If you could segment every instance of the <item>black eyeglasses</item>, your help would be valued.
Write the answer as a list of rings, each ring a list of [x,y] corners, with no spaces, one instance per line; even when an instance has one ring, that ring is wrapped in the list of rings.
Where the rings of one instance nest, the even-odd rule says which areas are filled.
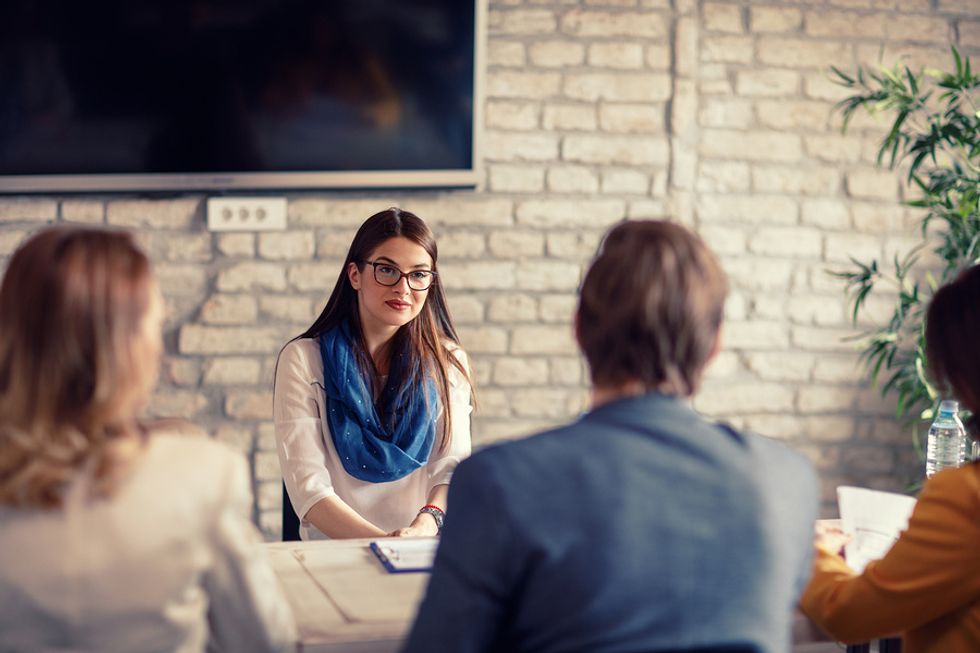
[[[427,290],[433,282],[437,273],[430,270],[415,270],[405,273],[392,264],[381,261],[364,261],[363,263],[374,266],[374,279],[380,284],[386,286],[396,286],[404,276],[407,280],[409,288],[416,291]]]

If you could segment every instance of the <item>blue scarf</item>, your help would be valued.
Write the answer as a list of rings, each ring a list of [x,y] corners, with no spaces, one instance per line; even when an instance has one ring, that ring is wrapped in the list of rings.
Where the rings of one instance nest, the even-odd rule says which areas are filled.
[[[361,480],[374,483],[394,481],[407,475],[427,462],[434,442],[438,400],[434,383],[429,378],[422,389],[402,383],[402,379],[417,377],[419,364],[404,352],[394,352],[387,382],[377,402],[385,421],[380,418],[368,386],[357,363],[349,325],[342,323],[318,337],[323,363],[328,425],[335,448],[347,473]]]

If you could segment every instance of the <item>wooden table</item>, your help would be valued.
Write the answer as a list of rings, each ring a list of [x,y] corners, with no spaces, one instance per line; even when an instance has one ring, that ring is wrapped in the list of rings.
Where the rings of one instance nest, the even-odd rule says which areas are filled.
[[[389,574],[381,565],[368,547],[369,539],[308,542],[284,542],[265,545],[274,569],[282,583],[297,620],[299,631],[299,650],[304,653],[392,653],[397,651],[407,633],[428,580],[428,573]]]
[[[284,542],[265,545],[274,569],[283,585],[298,624],[300,641],[297,646],[302,653],[395,653],[406,636],[429,577],[427,573],[390,574],[381,565],[367,546],[372,539],[306,542]],[[829,641],[798,611],[793,624],[794,653],[843,653],[843,647]]]

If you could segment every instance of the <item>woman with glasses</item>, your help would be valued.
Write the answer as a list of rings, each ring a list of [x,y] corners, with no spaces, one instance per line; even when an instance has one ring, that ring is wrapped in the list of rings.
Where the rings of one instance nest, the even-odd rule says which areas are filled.
[[[818,536],[814,572],[800,602],[804,612],[829,634],[846,643],[902,634],[902,653],[975,653],[980,650],[980,463],[974,461],[962,467],[938,472],[925,483],[905,530],[883,558],[868,565],[861,574],[855,574],[837,553],[843,544],[840,533],[828,532]],[[980,399],[980,264],[961,273],[956,280],[939,289],[928,307],[925,335],[926,357],[937,388],[949,392],[974,415],[967,426],[975,439]]]
[[[277,365],[274,395],[274,417],[279,457],[288,498],[300,519],[300,537],[306,539],[436,535],[441,527],[450,475],[460,459],[470,454],[471,385],[465,353],[460,349],[437,272],[437,247],[431,231],[419,217],[393,207],[369,218],[356,233],[337,281],[325,307],[312,326],[282,349]]]

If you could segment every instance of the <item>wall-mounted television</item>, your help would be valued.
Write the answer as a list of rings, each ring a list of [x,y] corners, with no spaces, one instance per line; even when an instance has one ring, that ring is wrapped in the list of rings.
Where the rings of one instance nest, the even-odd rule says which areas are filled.
[[[469,186],[477,182],[480,67],[486,0],[66,0],[6,0],[0,4],[0,192],[53,192]]]

